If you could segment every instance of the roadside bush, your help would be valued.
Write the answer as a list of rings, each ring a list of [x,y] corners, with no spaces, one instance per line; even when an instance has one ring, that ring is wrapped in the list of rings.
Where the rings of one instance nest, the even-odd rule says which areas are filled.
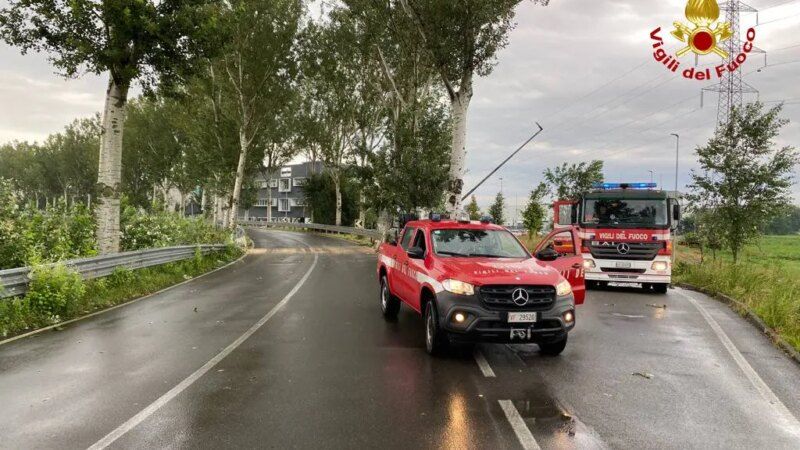
[[[146,214],[132,207],[126,207],[123,212],[121,220],[121,228],[122,232],[121,245],[124,251],[182,245],[220,243],[230,242],[230,232],[216,227],[199,218],[185,218],[173,213],[158,213]]]
[[[94,220],[88,208],[79,204],[69,206],[62,202],[57,203],[45,210],[40,210],[30,203],[21,206],[8,181],[0,180],[0,270],[28,265],[33,261],[50,262],[79,257],[96,255],[94,232]]]
[[[118,267],[105,279],[109,286],[113,288],[124,286],[130,284],[135,280],[135,276],[132,270],[124,267]]]
[[[52,323],[60,321],[62,317],[70,316],[76,311],[76,307],[85,292],[86,287],[80,274],[62,264],[57,264],[53,266],[36,266],[31,273],[31,281],[25,298],[32,313]]]

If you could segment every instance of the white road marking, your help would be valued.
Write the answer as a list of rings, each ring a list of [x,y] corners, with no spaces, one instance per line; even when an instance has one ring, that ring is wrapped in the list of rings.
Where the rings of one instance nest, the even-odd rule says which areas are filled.
[[[474,354],[474,358],[484,376],[493,378],[497,377],[483,354],[477,347],[475,347]]]
[[[89,450],[104,449],[142,422],[194,383],[243,343],[268,321],[284,306],[288,303],[308,279],[315,268],[320,256],[315,252],[313,264],[290,292],[263,317],[232,343],[197,370],[141,411],[91,446]]]
[[[777,413],[782,418],[787,429],[790,433],[800,436],[800,423],[792,413],[774,393],[744,357],[718,323],[698,301],[680,289],[676,289],[677,292],[692,303],[701,314],[737,364],[751,383],[763,398],[775,408]]]
[[[523,449],[528,450],[540,450],[540,447],[515,406],[511,400],[498,400],[499,403],[505,415],[516,435]]]

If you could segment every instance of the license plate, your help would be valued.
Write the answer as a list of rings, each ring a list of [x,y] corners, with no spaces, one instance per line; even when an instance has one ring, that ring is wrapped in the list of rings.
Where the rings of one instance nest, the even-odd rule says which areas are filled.
[[[537,321],[537,312],[512,312],[508,314],[508,323],[533,323]]]
[[[630,262],[616,262],[616,267],[619,268],[631,268],[631,266],[632,266]]]

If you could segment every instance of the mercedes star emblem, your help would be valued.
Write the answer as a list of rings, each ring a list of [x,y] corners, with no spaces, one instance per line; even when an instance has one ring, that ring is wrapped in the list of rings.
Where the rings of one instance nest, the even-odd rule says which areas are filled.
[[[523,306],[527,304],[529,299],[529,294],[525,289],[521,288],[516,288],[512,293],[512,300],[515,304],[519,306]]]
[[[630,248],[629,244],[625,243],[621,243],[617,245],[617,249],[620,254],[624,255],[629,253],[630,249]]]

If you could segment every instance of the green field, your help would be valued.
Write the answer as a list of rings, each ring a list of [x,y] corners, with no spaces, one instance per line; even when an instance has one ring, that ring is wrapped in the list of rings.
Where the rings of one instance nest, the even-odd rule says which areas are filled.
[[[723,293],[744,303],[795,348],[800,350],[800,235],[791,236],[764,236],[756,243],[747,247],[741,256],[739,263],[734,265],[730,253],[720,252],[714,260],[708,253],[704,262],[700,264],[700,253],[698,249],[679,246],[678,251],[678,265],[675,271],[675,281],[689,283],[715,293]]]

